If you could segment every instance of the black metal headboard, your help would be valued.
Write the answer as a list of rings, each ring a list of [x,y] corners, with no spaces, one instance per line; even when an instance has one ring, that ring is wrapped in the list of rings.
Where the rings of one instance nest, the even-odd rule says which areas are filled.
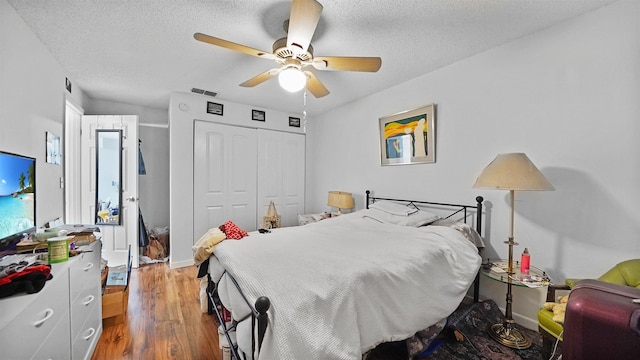
[[[386,198],[372,196],[370,190],[366,190],[366,200],[365,205],[368,210],[369,205],[377,201],[386,200],[404,203],[419,209],[419,206],[436,207],[441,207],[451,211],[451,213],[444,218],[450,218],[457,214],[462,214],[463,222],[467,223],[468,213],[475,210],[475,224],[474,228],[479,235],[482,236],[482,231],[483,196],[476,196],[476,205],[435,202],[413,200]],[[474,282],[474,302],[478,302],[479,294],[479,271]],[[478,252],[482,251],[479,247]]]
[[[475,229],[481,236],[482,224],[483,196],[476,196],[476,204],[472,205],[464,204],[447,203],[401,199],[385,198],[372,196],[370,190],[366,190],[366,200],[365,205],[368,210],[369,205],[377,201],[384,200],[406,203],[408,206],[412,206],[419,209],[419,206],[433,206],[450,208],[452,212],[444,218],[450,218],[457,214],[462,213],[462,220],[466,223],[470,209],[473,209],[476,213],[476,220]]]

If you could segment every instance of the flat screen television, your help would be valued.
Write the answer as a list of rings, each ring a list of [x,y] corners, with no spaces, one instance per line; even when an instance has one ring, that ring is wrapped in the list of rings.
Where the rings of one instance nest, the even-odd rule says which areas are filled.
[[[4,250],[16,244],[18,240],[22,238],[22,234],[35,231],[36,209],[36,188],[35,184],[36,176],[36,159],[6,152],[0,151],[0,250]]]

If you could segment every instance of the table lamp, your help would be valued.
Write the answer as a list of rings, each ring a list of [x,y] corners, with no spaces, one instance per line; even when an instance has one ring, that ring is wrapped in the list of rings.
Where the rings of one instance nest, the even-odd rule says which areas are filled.
[[[513,246],[518,244],[514,241],[514,191],[549,190],[555,189],[524,153],[508,153],[498,155],[481,173],[474,184],[474,188],[480,188],[504,190],[509,190],[510,198],[510,216],[508,241],[504,241],[508,246],[508,274],[505,319],[503,323],[495,324],[490,327],[489,332],[494,339],[504,345],[513,348],[524,349],[531,346],[531,341],[521,332],[516,328],[512,326],[514,322],[512,316],[512,278],[514,274],[513,265]]]
[[[338,212],[331,216],[338,216],[342,214],[340,209],[350,209],[354,208],[354,200],[351,193],[338,191],[329,191],[327,205],[333,207],[338,208]]]

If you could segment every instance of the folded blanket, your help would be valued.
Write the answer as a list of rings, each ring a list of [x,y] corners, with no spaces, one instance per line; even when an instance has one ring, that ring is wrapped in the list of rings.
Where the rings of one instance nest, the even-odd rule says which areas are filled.
[[[192,248],[194,255],[194,261],[197,265],[208,259],[213,252],[215,248],[215,246],[225,239],[226,239],[226,234],[217,227],[210,229],[196,242]]]

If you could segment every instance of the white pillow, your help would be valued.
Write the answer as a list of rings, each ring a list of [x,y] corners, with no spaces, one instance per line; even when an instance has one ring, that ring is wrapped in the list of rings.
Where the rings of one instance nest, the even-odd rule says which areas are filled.
[[[383,223],[392,224],[403,226],[418,227],[429,224],[439,219],[439,216],[430,212],[416,209],[414,213],[410,215],[396,215],[373,208],[361,210],[362,217],[367,217]]]
[[[374,204],[369,205],[369,209],[376,209],[381,210],[390,214],[396,215],[405,216],[416,213],[418,209],[412,206],[403,205],[398,203],[386,200],[382,200],[372,203]]]
[[[485,246],[482,237],[478,234],[476,230],[466,223],[460,222],[454,220],[446,219],[440,219],[430,224],[430,225],[435,226],[443,226],[452,228],[460,232],[470,241],[478,248],[484,248]]]

